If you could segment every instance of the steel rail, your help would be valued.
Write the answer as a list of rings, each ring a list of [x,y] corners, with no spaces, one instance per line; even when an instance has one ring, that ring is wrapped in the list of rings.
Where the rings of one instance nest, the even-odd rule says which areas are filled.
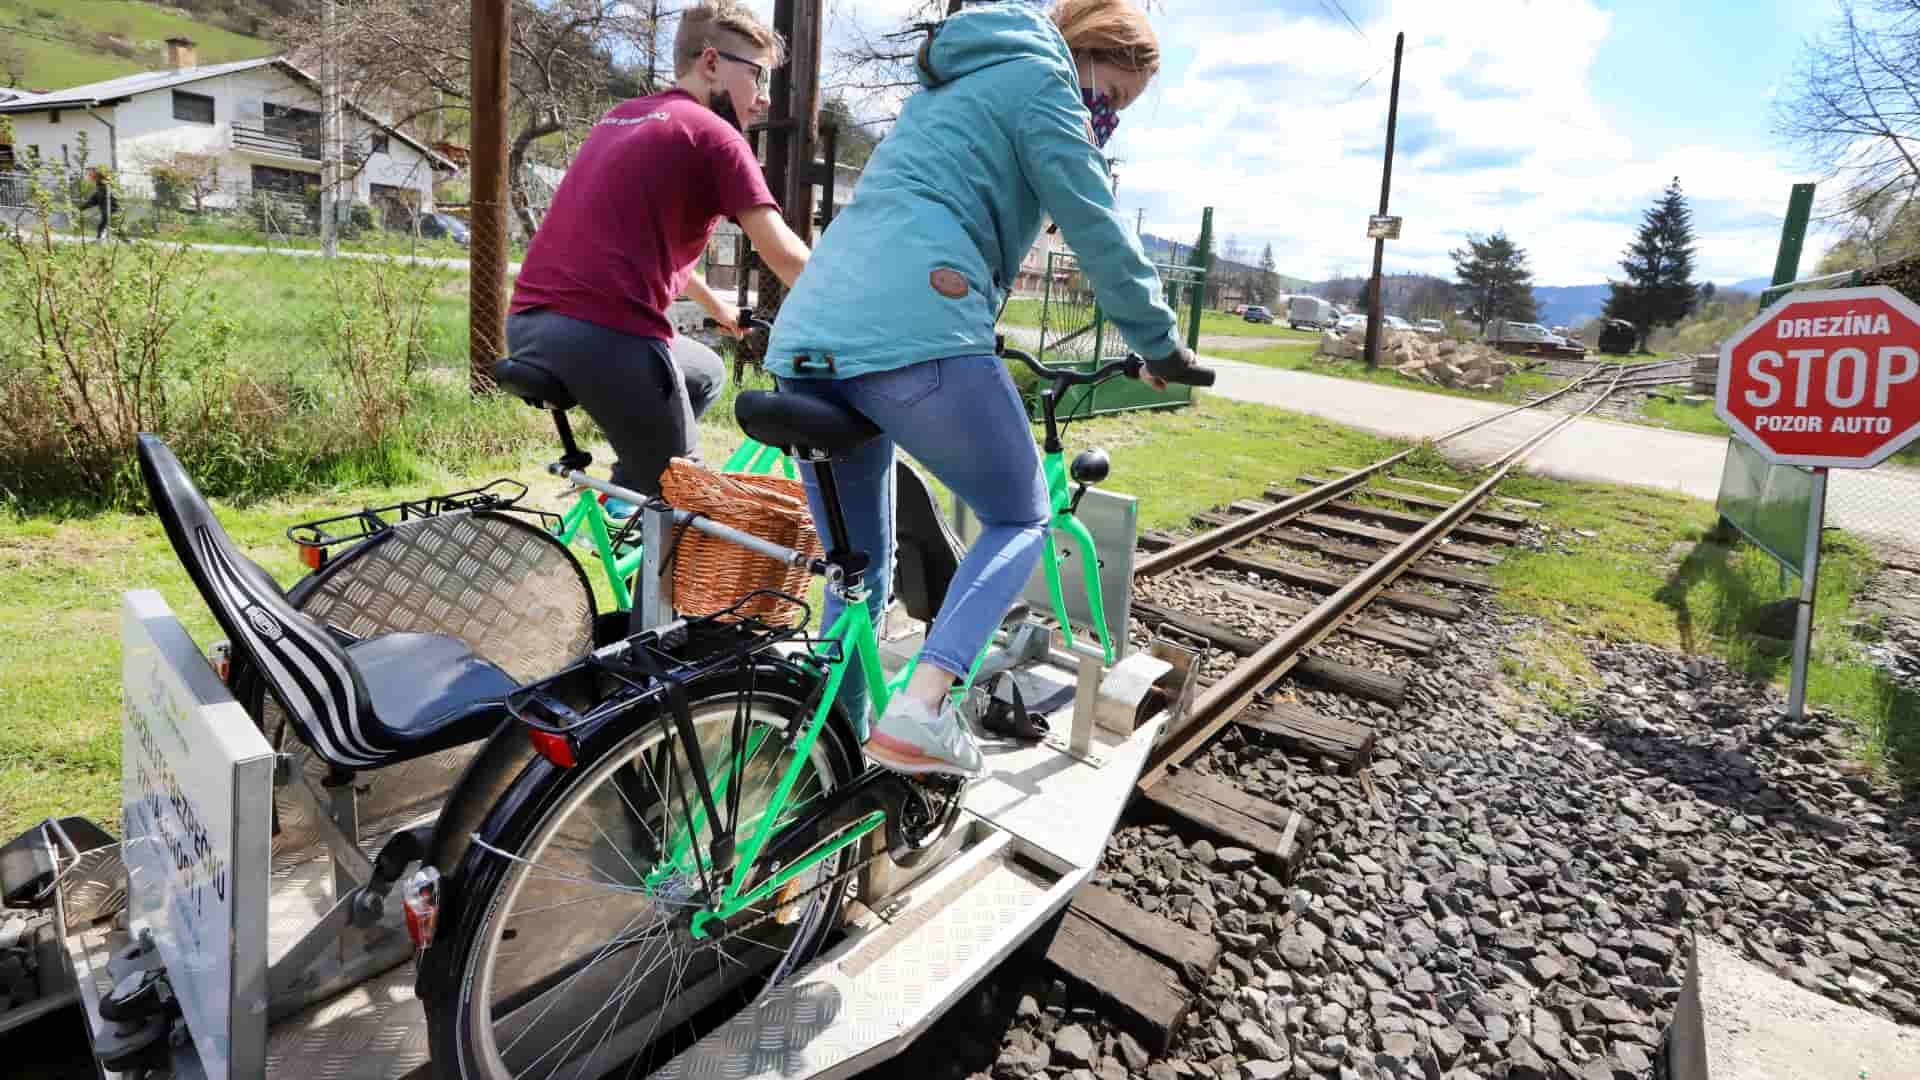
[[[1150,787],[1207,741],[1296,665],[1305,652],[1335,632],[1341,624],[1388,587],[1404,569],[1427,554],[1472,513],[1529,453],[1572,422],[1589,413],[1613,391],[1611,385],[1585,407],[1533,435],[1490,465],[1491,475],[1309,611],[1283,633],[1252,654],[1207,689],[1188,708],[1189,725],[1156,753],[1137,783],[1140,788]]]
[[[1269,528],[1284,523],[1341,497],[1415,452],[1417,445],[1342,477],[1335,478],[1249,516],[1195,536],[1153,554],[1136,564],[1134,575],[1137,580],[1157,576],[1202,562],[1220,551]],[[1598,367],[1565,386],[1536,400],[1462,425],[1427,441],[1434,446],[1479,429],[1522,411],[1532,409],[1573,391],[1602,373]]]

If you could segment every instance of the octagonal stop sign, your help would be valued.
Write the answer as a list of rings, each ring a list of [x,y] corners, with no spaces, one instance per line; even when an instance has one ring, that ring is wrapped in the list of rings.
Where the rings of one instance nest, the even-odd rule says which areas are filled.
[[[1733,429],[1775,463],[1850,468],[1871,468],[1920,435],[1920,308],[1888,286],[1788,294],[1722,345],[1715,410]]]

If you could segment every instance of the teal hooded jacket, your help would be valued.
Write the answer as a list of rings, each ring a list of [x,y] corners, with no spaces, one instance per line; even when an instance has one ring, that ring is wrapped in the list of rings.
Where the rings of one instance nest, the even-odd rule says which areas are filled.
[[[1152,359],[1176,349],[1177,316],[1162,302],[1159,280],[1130,226],[1117,214],[1106,163],[1093,141],[1073,58],[1065,39],[1044,11],[1021,2],[972,6],[944,21],[920,55],[920,90],[908,100],[892,132],[878,145],[847,206],[824,233],[778,315],[765,366],[782,376],[848,378],[940,358],[993,352],[996,317],[1045,216],[1057,223],[1093,287],[1104,315],[1133,349]],[[813,361],[796,372],[796,355]]]

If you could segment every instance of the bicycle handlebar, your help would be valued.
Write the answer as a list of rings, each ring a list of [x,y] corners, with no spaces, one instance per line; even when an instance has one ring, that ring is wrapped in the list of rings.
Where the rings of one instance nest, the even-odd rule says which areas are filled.
[[[753,308],[743,308],[739,310],[737,324],[749,331],[758,330],[770,333],[774,326],[770,322],[756,318]],[[704,328],[713,329],[719,326],[718,322],[710,317],[703,317],[702,323]]]
[[[1019,360],[1041,377],[1053,381],[1062,389],[1071,386],[1097,384],[1121,373],[1133,378],[1141,378],[1146,372],[1146,362],[1139,354],[1130,352],[1124,359],[1110,362],[1091,372],[1080,372],[1044,365],[1028,352],[1002,345],[1001,355]],[[1166,377],[1168,382],[1203,387],[1213,386],[1216,374],[1212,369],[1196,365],[1191,365],[1182,370]]]

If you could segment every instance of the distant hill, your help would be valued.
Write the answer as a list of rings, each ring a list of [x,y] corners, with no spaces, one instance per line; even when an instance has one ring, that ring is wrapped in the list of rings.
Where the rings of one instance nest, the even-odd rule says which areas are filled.
[[[1191,253],[1192,241],[1177,241],[1150,234],[1142,234],[1143,246],[1150,258],[1157,262],[1175,262],[1184,263]],[[1258,264],[1243,261],[1231,262],[1217,256],[1217,252],[1214,264],[1215,273],[1230,269],[1248,273],[1258,273]],[[1279,273],[1278,276],[1282,289],[1291,292],[1306,288],[1312,283],[1306,279]]]
[[[45,0],[0,0],[0,37],[17,49],[21,70],[0,72],[0,87],[11,74],[18,89],[56,90],[167,67],[165,38],[184,35],[196,41],[200,62],[206,64],[261,57],[277,52],[276,45],[244,31],[255,31],[270,15],[270,1],[227,3],[226,10],[197,14],[179,7],[125,0],[50,3]]]
[[[1610,293],[1609,286],[1604,284],[1565,286],[1535,286],[1534,293],[1542,325],[1578,326],[1600,317]],[[1770,279],[1756,278],[1743,280],[1720,288],[1724,291],[1737,291],[1756,295],[1769,286]]]
[[[1539,322],[1548,326],[1578,326],[1599,317],[1610,294],[1609,285],[1602,283],[1594,285],[1560,286],[1535,286],[1533,291],[1539,315]]]

